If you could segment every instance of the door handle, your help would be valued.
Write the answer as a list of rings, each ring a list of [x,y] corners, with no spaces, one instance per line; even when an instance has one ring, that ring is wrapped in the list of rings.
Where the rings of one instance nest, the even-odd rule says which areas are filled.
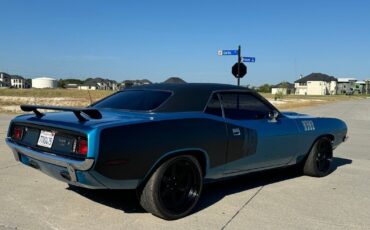
[[[236,136],[240,136],[241,134],[240,129],[238,128],[233,128],[232,131],[233,135]]]

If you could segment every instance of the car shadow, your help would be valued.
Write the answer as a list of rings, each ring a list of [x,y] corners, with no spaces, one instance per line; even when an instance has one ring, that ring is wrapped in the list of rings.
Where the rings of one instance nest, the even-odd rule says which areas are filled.
[[[223,181],[207,184],[204,186],[202,195],[194,212],[195,213],[204,209],[216,203],[221,200],[226,196],[254,188],[297,178],[304,175],[295,167],[288,167],[290,168],[277,169],[254,173],[227,179]],[[123,211],[126,213],[142,213],[146,211],[141,207],[137,197],[136,191],[132,190],[92,190],[72,186],[67,188],[67,189],[98,203]],[[331,173],[335,171],[339,167],[352,163],[352,160],[338,157],[334,157],[332,162]]]
[[[99,190],[87,189],[73,186],[69,186],[67,189],[87,198],[93,201],[110,207],[116,209],[124,211],[126,213],[141,213],[146,212],[140,205],[138,198],[137,200],[137,195],[135,190]]]
[[[198,205],[195,211],[199,211],[208,207],[212,205],[222,199],[226,196],[237,193],[247,190],[292,179],[304,176],[301,170],[299,170],[297,166],[294,166],[286,168],[276,169],[261,172],[253,173],[242,176],[240,176],[227,180],[210,184],[205,186],[200,200]],[[338,157],[333,157],[331,166],[330,173],[332,173],[339,167],[352,163],[352,160]]]

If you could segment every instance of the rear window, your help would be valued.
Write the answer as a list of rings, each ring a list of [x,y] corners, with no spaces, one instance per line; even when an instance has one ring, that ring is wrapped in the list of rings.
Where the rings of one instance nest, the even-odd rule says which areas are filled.
[[[91,107],[96,108],[101,108],[120,109],[129,110],[144,111],[153,110],[157,108],[167,99],[171,96],[171,92],[164,91],[144,90],[129,90],[125,91],[121,91],[98,102]]]

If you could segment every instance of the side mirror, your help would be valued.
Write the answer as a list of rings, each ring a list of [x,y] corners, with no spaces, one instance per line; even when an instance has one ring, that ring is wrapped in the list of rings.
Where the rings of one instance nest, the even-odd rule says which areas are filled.
[[[269,118],[269,122],[273,122],[273,123],[277,122],[277,119],[279,115],[279,112],[275,110],[271,111],[270,111],[268,116]]]

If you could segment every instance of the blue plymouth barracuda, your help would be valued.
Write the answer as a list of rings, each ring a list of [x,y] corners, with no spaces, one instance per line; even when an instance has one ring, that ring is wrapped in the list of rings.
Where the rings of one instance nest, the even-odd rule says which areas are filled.
[[[137,189],[140,203],[145,210],[163,219],[177,219],[189,214],[197,203],[201,194],[203,184],[238,175],[275,168],[298,165],[304,174],[319,177],[329,174],[333,150],[347,138],[347,125],[339,119],[315,117],[296,113],[280,113],[272,104],[252,90],[246,88],[221,84],[153,84],[143,86],[134,87],[120,91],[85,108],[57,107],[51,106],[21,105],[22,110],[34,113],[18,116],[11,121],[6,142],[13,152],[16,160],[41,171],[55,178],[71,185],[94,189]],[[59,112],[43,112],[42,109],[54,110]]]

